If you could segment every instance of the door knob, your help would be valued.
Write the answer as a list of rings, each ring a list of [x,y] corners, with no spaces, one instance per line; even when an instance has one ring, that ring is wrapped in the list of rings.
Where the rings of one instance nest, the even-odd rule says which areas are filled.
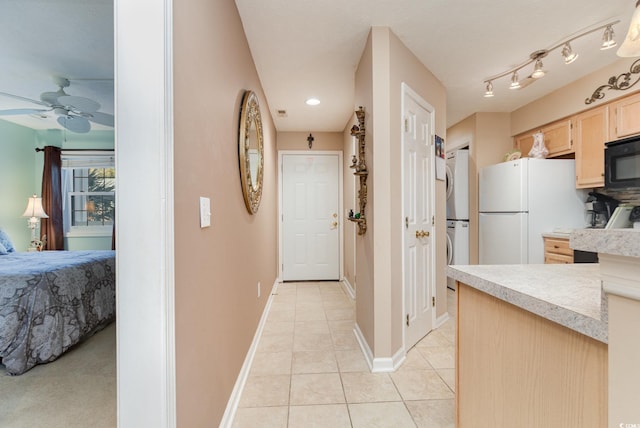
[[[332,227],[335,228],[338,226],[338,223],[339,222],[335,221],[332,223]]]
[[[416,232],[416,238],[430,237],[428,236],[431,234],[427,231],[419,230],[417,231]]]

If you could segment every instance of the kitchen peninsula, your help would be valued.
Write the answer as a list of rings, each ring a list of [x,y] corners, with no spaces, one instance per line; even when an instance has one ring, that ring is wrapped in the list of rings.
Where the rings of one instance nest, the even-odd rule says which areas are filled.
[[[599,252],[601,264],[533,265],[493,265],[449,266],[448,275],[458,281],[457,304],[457,326],[456,414],[458,427],[526,427],[559,426],[604,427],[615,421],[619,424],[637,422],[632,414],[612,415],[611,395],[616,393],[612,387],[616,368],[610,365],[611,355],[608,344],[612,340],[637,343],[635,338],[622,337],[608,323],[618,319],[608,299],[612,290],[634,296],[633,281],[622,281],[625,289],[620,292],[619,279],[610,280],[622,271],[615,263],[627,264],[630,269],[640,269],[640,230],[580,230],[571,235],[571,248]],[[640,275],[635,275],[636,293],[640,298]],[[637,382],[630,400],[637,399]]]

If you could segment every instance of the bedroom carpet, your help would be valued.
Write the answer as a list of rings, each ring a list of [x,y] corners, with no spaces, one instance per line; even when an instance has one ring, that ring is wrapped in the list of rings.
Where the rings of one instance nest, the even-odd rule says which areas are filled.
[[[19,376],[8,376],[4,371],[4,367],[0,364],[0,427],[15,428],[35,428],[39,427],[56,428],[116,428],[116,333],[115,322],[66,353],[54,362],[38,366]]]

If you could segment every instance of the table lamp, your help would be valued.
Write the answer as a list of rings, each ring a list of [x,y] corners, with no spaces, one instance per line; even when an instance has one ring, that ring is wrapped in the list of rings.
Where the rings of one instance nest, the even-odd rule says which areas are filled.
[[[38,197],[35,194],[28,199],[28,204],[26,209],[22,216],[29,218],[28,222],[28,226],[31,230],[31,239],[28,251],[35,251],[42,247],[42,244],[39,239],[36,239],[36,229],[38,226],[40,218],[48,218],[48,216],[45,212],[42,206],[42,198]]]

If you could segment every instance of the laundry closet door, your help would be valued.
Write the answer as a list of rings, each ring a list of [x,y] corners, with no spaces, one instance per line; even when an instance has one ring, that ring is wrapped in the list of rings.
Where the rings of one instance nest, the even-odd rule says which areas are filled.
[[[281,229],[282,255],[281,278],[285,281],[312,280],[340,280],[340,232],[339,199],[340,193],[339,184],[340,160],[338,154],[282,154]]]

